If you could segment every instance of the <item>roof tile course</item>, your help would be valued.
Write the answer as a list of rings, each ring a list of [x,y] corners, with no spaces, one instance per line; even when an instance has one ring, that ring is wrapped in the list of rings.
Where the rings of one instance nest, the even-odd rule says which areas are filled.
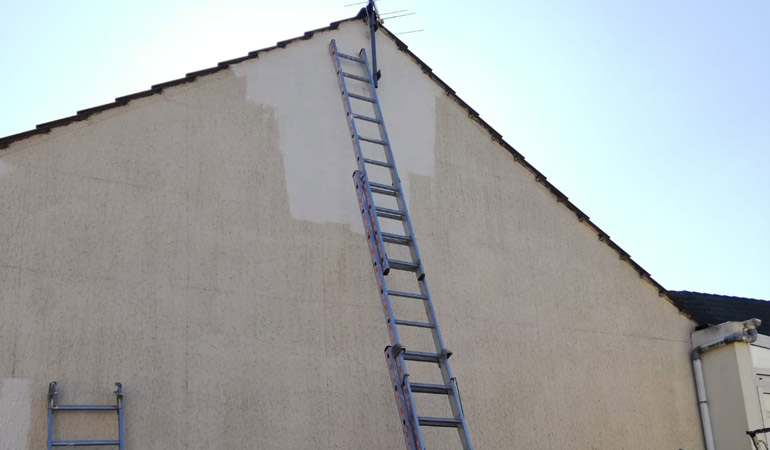
[[[753,318],[759,318],[763,323],[758,329],[759,333],[770,336],[770,301],[687,291],[669,291],[668,295],[677,307],[701,325],[714,325],[730,321],[743,321]]]

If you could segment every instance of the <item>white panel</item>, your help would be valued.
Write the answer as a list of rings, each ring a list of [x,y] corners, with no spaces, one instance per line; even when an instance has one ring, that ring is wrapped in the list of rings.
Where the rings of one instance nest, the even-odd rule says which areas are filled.
[[[754,368],[768,369],[770,372],[770,349],[765,348],[752,345],[751,348],[751,355],[753,366]]]
[[[31,389],[29,380],[14,378],[8,378],[0,381],[0,430],[4,430],[0,435],[0,449],[26,449],[31,417],[31,404],[32,400]]]

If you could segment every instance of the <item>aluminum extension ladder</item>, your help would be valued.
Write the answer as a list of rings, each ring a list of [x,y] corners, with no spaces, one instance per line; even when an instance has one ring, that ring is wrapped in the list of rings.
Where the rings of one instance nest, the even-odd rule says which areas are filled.
[[[122,384],[119,382],[115,382],[116,388],[114,392],[116,396],[116,405],[56,405],[57,385],[57,381],[49,383],[48,402],[48,422],[47,449],[50,450],[54,447],[67,446],[118,446],[120,450],[124,450],[124,431],[123,408],[122,402],[123,398]],[[57,411],[117,411],[118,425],[118,439],[112,440],[53,440],[53,413]]]
[[[389,332],[391,345],[385,349],[385,355],[401,420],[407,450],[424,450],[422,427],[443,427],[456,428],[464,450],[473,450],[471,444],[456,381],[452,374],[448,359],[452,353],[444,347],[413,229],[396,167],[372,76],[364,48],[355,57],[338,52],[336,42],[332,40],[330,45],[358,168],[353,175],[362,218]],[[446,395],[453,417],[431,417],[418,415],[414,394]],[[399,327],[416,327],[430,330],[435,352],[414,351],[399,338]],[[435,384],[410,381],[406,361],[439,365],[443,384]],[[391,298],[409,301],[422,301],[427,318],[425,322],[395,318]],[[395,291],[388,288],[387,275],[394,270],[414,273],[420,292]],[[389,180],[381,182],[371,181],[367,171],[389,172]],[[379,129],[379,137],[359,135],[359,129],[371,128]],[[363,95],[350,92],[346,80],[364,84],[356,86]],[[409,260],[393,259],[388,254],[406,253],[408,247]],[[357,112],[366,107],[373,111],[373,117],[353,111],[355,105]],[[366,75],[359,75],[343,69],[343,63],[348,67]],[[395,226],[400,232],[389,232]],[[394,203],[395,207],[381,206]],[[385,224],[387,232],[380,226]],[[371,156],[377,153],[385,156]]]

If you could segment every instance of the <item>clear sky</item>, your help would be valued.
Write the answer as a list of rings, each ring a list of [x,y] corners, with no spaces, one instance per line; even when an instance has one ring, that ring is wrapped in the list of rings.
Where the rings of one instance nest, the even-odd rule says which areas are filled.
[[[407,10],[417,14],[385,21],[392,32],[422,31],[398,36],[491,125],[666,288],[770,299],[770,2],[766,0],[665,0],[630,1],[594,0],[466,1],[380,0],[380,13]],[[361,5],[344,7],[355,0],[288,0],[267,2],[256,0],[70,0],[0,0],[3,24],[0,28],[0,136],[9,135],[184,75],[356,14]]]

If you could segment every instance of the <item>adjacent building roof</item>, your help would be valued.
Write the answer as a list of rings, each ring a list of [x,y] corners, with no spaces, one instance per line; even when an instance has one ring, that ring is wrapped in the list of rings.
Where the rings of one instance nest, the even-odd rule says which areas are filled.
[[[701,325],[714,325],[730,321],[744,321],[756,317],[762,321],[762,325],[758,328],[758,332],[765,335],[770,335],[770,301],[686,291],[668,291],[668,295],[677,307]]]

